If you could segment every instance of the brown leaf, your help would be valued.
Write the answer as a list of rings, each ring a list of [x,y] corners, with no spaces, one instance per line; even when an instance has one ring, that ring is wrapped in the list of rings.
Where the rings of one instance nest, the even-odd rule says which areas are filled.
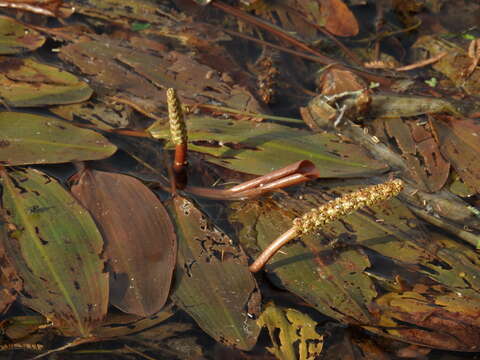
[[[385,120],[385,126],[389,136],[395,140],[396,144],[407,164],[409,176],[416,181],[419,187],[423,190],[429,192],[435,192],[441,189],[447,180],[450,172],[450,163],[444,159],[431,133],[426,127],[400,119]]]
[[[72,193],[91,213],[98,225],[105,239],[105,254],[108,260],[110,275],[110,302],[122,311],[142,316],[148,316],[160,310],[165,303],[169,292],[176,256],[176,236],[168,214],[162,204],[150,190],[138,180],[129,176],[86,169],[81,175],[78,184],[72,186]]]
[[[326,21],[324,27],[333,34],[339,36],[354,36],[358,34],[359,26],[354,15],[344,3],[340,0],[321,0],[321,11]]]
[[[467,185],[479,192],[480,192],[480,164],[478,160],[480,152],[480,121],[472,119],[462,119],[446,115],[431,115],[431,123],[436,133],[442,154],[450,161],[460,177]]]

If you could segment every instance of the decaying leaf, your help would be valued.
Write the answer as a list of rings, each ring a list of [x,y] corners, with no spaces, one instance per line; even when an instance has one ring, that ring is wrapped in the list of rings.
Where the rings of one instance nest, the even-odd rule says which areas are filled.
[[[301,360],[315,360],[320,356],[323,346],[323,335],[316,331],[317,322],[308,315],[291,308],[285,308],[278,306],[273,303],[268,303],[258,321],[259,325],[267,327],[274,347],[268,349],[277,359],[284,360],[296,359]]]
[[[450,163],[444,159],[430,130],[415,122],[403,120],[399,118],[385,121],[385,127],[390,139],[395,142],[397,149],[401,152],[402,156],[405,160],[407,167],[408,177],[416,181],[418,187],[424,191],[433,192],[440,190],[446,182],[450,173]]]
[[[81,174],[77,184],[73,185],[71,190],[73,194],[89,211],[97,223],[105,241],[104,256],[107,261],[110,278],[110,303],[125,312],[145,317],[159,311],[166,302],[172,278],[177,250],[175,233],[168,213],[153,192],[138,180],[130,176],[87,169]]]
[[[78,104],[73,104],[54,106],[49,108],[50,111],[61,118],[69,121],[73,121],[78,118],[84,121],[87,121],[101,129],[126,128],[131,124],[133,110],[125,104],[118,104],[106,103],[99,98]]]
[[[52,66],[39,63],[34,60],[27,58],[23,59],[10,57],[0,57],[0,80],[3,86],[0,89],[0,95],[5,103],[10,106],[19,107],[41,106],[50,105],[74,103],[86,100],[92,95],[92,89],[84,82],[80,80],[75,76],[67,72]]]
[[[419,37],[412,46],[413,48],[420,49],[428,52],[429,56],[435,56],[442,52],[447,52],[446,56],[442,57],[439,61],[432,65],[434,69],[440,72],[454,82],[456,86],[464,89],[467,94],[474,95],[480,95],[480,68],[478,67],[472,72],[468,74],[472,61],[468,56],[467,52],[455,44],[443,39],[429,35]]]
[[[107,311],[108,299],[108,276],[104,271],[104,263],[100,256],[103,245],[101,236],[92,218],[59,183],[52,178],[36,170],[28,169],[7,172],[3,170],[1,174],[3,189],[2,203],[4,211],[4,221],[8,234],[1,244],[9,261],[14,267],[18,276],[23,282],[23,289],[20,293],[22,303],[43,315],[66,336],[90,336],[91,330],[100,325]]]
[[[321,15],[325,20],[324,27],[333,34],[339,36],[354,36],[358,34],[359,26],[354,15],[345,4],[342,0],[324,0],[318,1],[310,0],[309,4],[314,5],[316,2],[320,7]],[[306,5],[305,9],[308,17],[310,6]],[[300,1],[299,4],[306,4],[307,2]]]
[[[258,315],[260,302],[260,293],[254,278],[248,270],[247,258],[242,249],[237,245],[224,233],[209,223],[205,215],[197,209],[192,202],[179,196],[174,196],[171,212],[174,217],[177,229],[179,251],[178,252],[174,287],[172,291],[172,298],[182,309],[191,315],[202,329],[216,340],[225,345],[249,351],[255,344],[260,330],[254,319]]]
[[[100,159],[108,157],[116,151],[116,146],[110,143],[101,135],[94,131],[80,128],[55,118],[26,113],[8,112],[0,112],[0,163],[6,165],[41,164]]]
[[[360,147],[348,142],[344,142],[335,135],[325,133],[316,134],[273,123],[253,123],[246,121],[234,121],[204,116],[190,116],[187,120],[187,125],[189,137],[189,149],[213,155],[206,160],[234,170],[252,174],[262,175],[303,159],[308,159],[314,163],[320,171],[320,177],[343,177],[364,176],[381,173],[387,170],[384,164],[372,158]],[[149,128],[153,137],[165,139],[169,139],[169,129],[163,125],[156,126]]]
[[[42,46],[45,42],[45,38],[33,29],[30,29],[12,18],[4,16],[0,16],[0,55],[16,54],[34,50]]]
[[[223,104],[239,110],[254,112],[261,112],[259,104],[248,90],[236,85],[231,86],[209,67],[200,63],[193,57],[177,52],[168,53],[161,49],[142,49],[130,43],[121,42],[96,36],[94,40],[82,41],[63,47],[60,54],[61,58],[76,65],[83,73],[92,77],[94,86],[100,89],[109,91],[114,94],[116,98],[126,102],[135,103],[137,107],[141,108],[147,113],[157,113],[159,106],[166,105],[165,88],[175,88],[186,103],[206,103],[211,102]]]
[[[365,327],[370,331],[383,335],[388,335],[400,340],[440,349],[463,351],[478,351],[480,342],[478,329],[480,325],[478,318],[478,312],[480,311],[478,294],[474,294],[470,291],[451,292],[439,286],[430,288],[419,284],[413,290],[399,293],[388,293],[380,297],[371,307],[372,312],[376,313],[379,318],[378,327]]]
[[[440,149],[445,158],[449,160],[458,174],[466,184],[477,192],[480,192],[480,164],[478,160],[480,153],[480,121],[466,118],[460,118],[444,115],[431,116],[431,123],[437,135]]]

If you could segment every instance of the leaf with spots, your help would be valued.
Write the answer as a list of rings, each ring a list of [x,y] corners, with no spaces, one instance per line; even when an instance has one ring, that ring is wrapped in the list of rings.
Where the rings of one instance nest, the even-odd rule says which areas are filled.
[[[364,272],[371,264],[368,258],[361,250],[354,248],[333,248],[322,242],[322,238],[315,233],[306,235],[287,244],[280,251],[276,253],[265,267],[265,271],[278,286],[285,288],[304,299],[322,313],[343,322],[350,323],[367,323],[372,320],[366,305],[377,295],[374,284]],[[294,218],[306,212],[309,208],[294,199],[285,198],[278,202],[271,199],[236,204],[236,213],[232,215],[231,220],[242,225],[239,237],[242,244],[251,256],[256,256],[263,250],[278,236],[287,230],[291,225]]]
[[[110,143],[100,134],[94,131],[77,127],[67,122],[44,116],[25,113],[7,112],[0,112],[0,164],[7,165],[46,164],[88,160],[94,160],[106,158],[113,154],[117,147]]]
[[[27,27],[14,19],[6,16],[0,16],[0,54],[4,55],[11,54],[16,54],[34,50],[42,46],[45,41],[45,37],[41,35],[36,31]]]
[[[104,237],[106,258],[110,275],[110,303],[125,312],[145,317],[159,311],[165,303],[169,292],[176,258],[176,238],[173,226],[168,213],[162,204],[152,191],[138,180],[130,176],[87,169],[83,171],[77,183],[71,189],[73,194],[91,213]]]
[[[185,198],[176,195],[170,208],[175,220],[177,231],[179,249],[172,298],[182,309],[192,316],[201,328],[215,339],[225,345],[245,350],[251,349],[255,344],[260,330],[254,319],[257,314],[260,303],[260,293],[254,278],[248,269],[247,258],[242,249],[237,245],[225,234],[209,223],[205,215],[195,207],[193,203]]]
[[[37,170],[0,171],[3,188],[2,204],[4,213],[4,224],[8,233],[1,245],[6,256],[15,269],[18,277],[23,281],[23,288],[20,292],[22,303],[43,315],[66,336],[89,336],[92,330],[100,325],[107,311],[108,299],[108,276],[104,271],[104,262],[100,256],[103,246],[102,238],[92,218],[58,182]]]
[[[75,76],[61,69],[48,65],[39,63],[31,59],[23,59],[11,57],[0,57],[0,81],[2,85],[0,88],[0,96],[7,105],[15,107],[25,107],[55,105],[74,103],[85,101],[91,96],[93,91],[88,84],[82,81]]]
[[[204,116],[189,116],[187,122],[189,141],[189,149],[210,155],[206,160],[230,169],[252,174],[262,175],[295,162],[306,159],[312,161],[320,170],[320,177],[346,177],[367,176],[384,172],[389,169],[385,164],[372,158],[363,148],[350,142],[344,141],[336,135],[325,133],[314,134],[310,132],[272,123],[254,123],[246,121],[236,121]],[[156,124],[149,129],[154,138],[170,139],[169,127]]]

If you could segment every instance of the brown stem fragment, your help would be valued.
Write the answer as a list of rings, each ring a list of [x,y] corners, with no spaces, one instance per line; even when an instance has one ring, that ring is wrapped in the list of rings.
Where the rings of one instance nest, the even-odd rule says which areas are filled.
[[[172,143],[175,145],[175,150],[174,161],[172,166],[176,187],[182,189],[186,186],[187,178],[186,170],[187,164],[187,149],[188,151],[187,142],[188,140],[186,126],[180,102],[176,94],[176,92],[173,88],[169,88],[166,93],[169,117],[170,129]]]
[[[240,200],[253,198],[269,192],[275,190],[299,184],[308,181],[313,180],[319,177],[319,173],[314,164],[310,161],[306,160],[302,160],[267,174],[242,183],[229,189],[214,189],[192,186],[188,186],[183,190],[195,195],[213,199],[226,200]]]
[[[249,267],[250,272],[259,272],[272,256],[274,256],[281,247],[298,236],[310,232],[331,222],[342,218],[361,208],[375,205],[399,194],[404,185],[401,179],[395,179],[384,183],[367,187],[351,193],[344,195],[308,212],[301,217],[293,220],[293,226],[281,235],[269,245]]]

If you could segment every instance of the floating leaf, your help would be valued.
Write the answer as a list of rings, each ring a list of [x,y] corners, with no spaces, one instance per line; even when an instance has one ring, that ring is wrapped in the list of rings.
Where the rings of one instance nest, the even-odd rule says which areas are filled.
[[[248,270],[247,257],[239,247],[234,245],[230,238],[208,222],[206,216],[199,211],[192,202],[184,198],[176,196],[173,201],[173,211],[177,227],[178,243],[179,249],[177,259],[177,266],[172,297],[184,311],[190,314],[204,331],[222,344],[244,350],[250,349],[255,345],[260,329],[252,318],[256,316],[260,302],[260,294],[255,279]]]
[[[384,336],[387,335],[400,340],[440,349],[460,351],[478,351],[480,347],[480,322],[477,317],[480,310],[478,295],[470,291],[454,292],[444,289],[440,286],[430,287],[420,285],[412,290],[399,293],[388,293],[380,297],[371,307],[379,317],[379,328],[365,327],[370,331]]]
[[[28,107],[74,103],[87,100],[92,95],[92,90],[87,84],[68,72],[62,70],[49,65],[42,64],[30,59],[22,59],[10,57],[0,57],[0,81],[2,85],[0,88],[0,95],[5,103],[11,106],[18,107]]]
[[[53,118],[25,113],[7,112],[0,112],[0,163],[8,165],[39,164],[102,159],[111,155],[116,151],[116,147],[108,142],[104,137],[95,131],[79,128],[66,122]]]
[[[104,271],[104,263],[100,256],[103,244],[101,236],[90,216],[58,182],[37,170],[29,169],[9,172],[2,171],[4,222],[9,234],[2,243],[6,256],[15,268],[18,275],[23,281],[22,302],[43,315],[66,336],[89,336],[92,329],[100,325],[107,311],[108,299],[108,276]]]
[[[275,282],[303,298],[323,313],[341,321],[349,323],[369,323],[374,322],[367,305],[377,296],[377,284],[383,287],[392,287],[390,272],[383,272],[389,276],[372,277],[372,273],[382,274],[382,267],[387,263],[402,263],[403,268],[412,269],[408,274],[418,272],[414,279],[427,277],[416,264],[434,261],[437,248],[426,235],[413,214],[398,200],[392,199],[377,206],[361,210],[338,221],[333,222],[316,232],[298,239],[284,247],[282,252],[277,253],[265,267],[267,274],[272,274]],[[306,191],[296,195],[303,200],[290,197],[282,197],[276,201],[271,199],[234,205],[235,212],[230,218],[235,222],[240,222],[243,226],[239,236],[243,246],[251,256],[255,256],[291,225],[293,219],[327,201],[359,188],[361,181],[356,180],[336,181],[324,181],[321,186],[309,186]]]
[[[175,264],[176,250],[176,239],[172,223],[165,208],[155,195],[140,181],[130,176],[86,169],[81,175],[76,185],[72,186],[71,192],[91,213],[102,233],[105,243],[104,255],[107,260],[110,274],[110,302],[122,311],[145,317],[158,312],[167,300]]]
[[[0,55],[16,54],[37,49],[43,45],[45,41],[45,37],[44,37],[34,30],[29,28],[12,18],[4,16],[0,16]]]
[[[268,303],[258,321],[259,324],[267,327],[274,346],[267,349],[278,359],[282,359],[289,360],[293,359],[304,360],[312,360],[316,359],[320,356],[323,346],[323,336],[316,331],[317,322],[307,315],[297,310],[289,308],[284,308],[277,306],[273,303]]]
[[[110,312],[107,316],[103,325],[95,330],[94,329],[93,336],[100,338],[115,338],[141,332],[149,328],[156,326],[171,317],[175,312],[172,308],[171,302],[170,305],[166,305],[162,310],[148,317],[139,319],[137,316],[119,313]]]
[[[253,123],[245,121],[231,121],[209,117],[190,116],[187,123],[189,140],[189,149],[213,155],[206,160],[234,170],[253,174],[262,175],[300,160],[306,159],[312,161],[320,170],[320,177],[348,177],[372,175],[386,171],[388,167],[382,163],[369,157],[367,153],[360,147],[349,142],[343,142],[338,136],[325,133],[317,134],[272,123]],[[169,129],[162,127],[151,127],[150,131],[153,137],[169,139]]]
[[[347,323],[370,323],[372,319],[366,305],[375,298],[377,294],[372,281],[364,272],[371,265],[367,256],[357,248],[340,248],[336,249],[322,243],[321,236],[310,234],[287,244],[275,255],[265,267],[267,274],[271,274],[274,282],[301,297],[324,314]],[[243,246],[247,249],[250,255],[255,256],[260,250],[264,250],[276,237],[288,229],[295,217],[309,209],[293,199],[282,199],[282,203],[269,200],[246,203],[242,203],[232,219],[236,222],[242,222],[243,228],[239,236]],[[298,212],[298,207],[303,209]]]

